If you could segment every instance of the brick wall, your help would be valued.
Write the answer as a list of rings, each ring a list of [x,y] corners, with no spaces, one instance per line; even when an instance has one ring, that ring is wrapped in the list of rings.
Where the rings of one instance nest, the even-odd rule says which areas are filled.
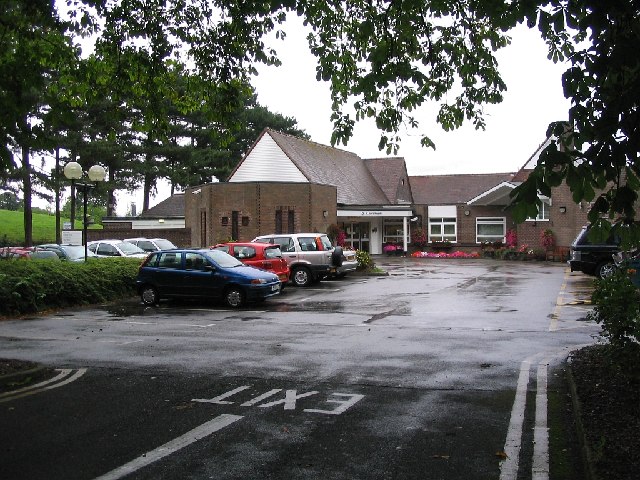
[[[517,226],[518,240],[519,245],[526,244],[533,248],[542,248],[540,237],[542,231],[548,229],[553,232],[556,246],[568,248],[584,225],[588,223],[587,215],[590,207],[585,201],[580,204],[574,204],[569,187],[564,183],[552,190],[551,202],[548,221],[526,221]]]
[[[295,232],[313,231],[326,232],[328,226],[336,221],[337,190],[334,186],[302,183],[254,182],[237,182],[232,183],[216,183],[188,189],[185,196],[185,223],[191,226],[191,243],[195,246],[206,246],[232,239],[239,241],[247,241],[257,236],[276,232],[277,211],[281,212],[281,223],[283,233],[291,230]],[[233,238],[233,216],[237,214],[237,238]],[[293,225],[289,226],[289,220],[293,220]]]
[[[191,232],[189,228],[177,229],[131,229],[131,223],[127,222],[123,222],[120,228],[114,228],[114,224],[107,224],[106,224],[104,229],[100,230],[89,229],[87,232],[88,240],[90,241],[106,239],[119,239],[140,237],[153,238],[166,238],[179,247],[186,247],[191,246]],[[127,226],[129,228],[122,228]],[[106,228],[107,225],[110,227]]]
[[[465,204],[460,204],[456,206],[457,230],[457,237],[456,250],[469,251],[477,251],[481,245],[476,243],[476,221],[478,217],[494,217],[505,218],[506,226],[506,231],[515,227],[510,214],[501,206],[469,206]],[[414,205],[414,211],[423,218],[421,228],[428,232],[428,205]],[[464,214],[468,211],[468,215]]]

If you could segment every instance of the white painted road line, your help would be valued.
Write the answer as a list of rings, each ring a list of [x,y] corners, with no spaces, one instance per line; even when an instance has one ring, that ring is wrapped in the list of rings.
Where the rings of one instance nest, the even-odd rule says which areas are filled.
[[[500,466],[500,480],[516,480],[518,476],[519,460],[522,438],[526,401],[531,365],[538,357],[545,356],[539,361],[536,378],[535,422],[534,429],[532,464],[532,480],[549,480],[550,467],[549,452],[548,403],[548,366],[554,359],[565,358],[572,351],[582,348],[588,345],[575,345],[566,347],[558,352],[549,354],[539,353],[529,357],[522,362],[513,406],[504,449],[506,457]]]
[[[114,480],[119,479],[174,453],[189,445],[206,437],[222,429],[243,418],[242,416],[226,414],[222,414],[175,439],[139,457],[124,465],[96,478],[95,480]]]
[[[78,379],[85,374],[87,370],[85,367],[72,374],[73,370],[71,369],[56,370],[61,372],[55,377],[46,381],[17,390],[0,394],[0,403],[1,403],[32,395],[66,385]]]
[[[516,394],[513,405],[505,443],[504,452],[507,456],[500,466],[500,480],[515,480],[517,477],[519,462],[519,455],[521,446],[527,394],[531,364],[534,359],[541,354],[536,354],[524,360],[521,364],[517,385]]]
[[[547,407],[548,403],[547,396],[547,375],[548,365],[550,361],[548,358],[544,358],[538,365],[537,378],[537,389],[535,407],[534,446],[532,465],[532,480],[549,480],[549,441],[547,419]]]
[[[61,372],[55,377],[37,384],[28,386],[21,389],[15,390],[8,392],[0,394],[0,398],[11,396],[27,391],[39,388],[62,379],[71,374],[71,369],[61,369],[57,371]]]

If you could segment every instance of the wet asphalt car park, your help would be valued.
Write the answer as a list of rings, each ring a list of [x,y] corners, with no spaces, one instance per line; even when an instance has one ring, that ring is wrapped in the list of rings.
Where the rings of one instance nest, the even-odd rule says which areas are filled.
[[[375,260],[388,276],[354,276],[322,282],[307,288],[287,288],[281,296],[237,310],[200,302],[163,302],[157,307],[144,307],[137,298],[114,304],[67,310],[25,319],[0,321],[0,357],[37,361],[58,369],[51,380],[0,394],[0,478],[7,479],[511,479],[551,478],[558,461],[581,478],[572,439],[553,439],[554,424],[550,413],[556,400],[567,401],[562,373],[563,361],[572,349],[595,341],[600,328],[586,319],[592,279],[554,263],[381,257]],[[565,449],[567,458],[558,459],[555,451]]]

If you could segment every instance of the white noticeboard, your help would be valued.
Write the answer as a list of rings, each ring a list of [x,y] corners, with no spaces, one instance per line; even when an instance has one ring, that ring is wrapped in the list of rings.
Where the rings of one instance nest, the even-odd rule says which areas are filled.
[[[83,245],[82,238],[84,233],[80,230],[76,231],[77,230],[62,230],[62,244],[71,245]]]

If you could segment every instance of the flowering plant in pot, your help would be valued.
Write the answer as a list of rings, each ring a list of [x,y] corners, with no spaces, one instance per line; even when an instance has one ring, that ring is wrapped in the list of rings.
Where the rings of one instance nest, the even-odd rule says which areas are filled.
[[[541,230],[540,238],[540,242],[543,247],[548,251],[553,249],[555,245],[555,240],[553,231],[549,229]]]

